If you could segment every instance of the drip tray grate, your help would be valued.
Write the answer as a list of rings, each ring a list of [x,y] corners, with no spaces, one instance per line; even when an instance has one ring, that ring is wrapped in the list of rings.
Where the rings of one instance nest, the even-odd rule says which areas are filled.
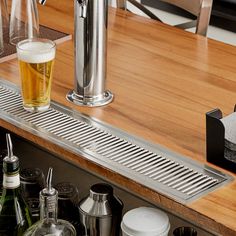
[[[180,202],[188,202],[197,198],[223,185],[233,179],[231,177],[209,167],[200,164],[170,151],[158,145],[149,143],[141,139],[126,133],[111,126],[103,123],[95,119],[84,115],[53,102],[49,110],[42,113],[29,113],[23,109],[21,96],[17,87],[3,80],[0,80],[0,118],[10,122],[19,127],[51,141],[61,146],[110,169],[122,175],[132,179],[152,189]]]

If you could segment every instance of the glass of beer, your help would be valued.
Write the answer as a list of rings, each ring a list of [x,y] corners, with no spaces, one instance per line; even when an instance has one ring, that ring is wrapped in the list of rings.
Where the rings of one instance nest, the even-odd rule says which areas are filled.
[[[52,83],[54,61],[55,57],[56,50],[56,46],[54,42],[47,39],[36,38],[32,39],[27,39],[22,41],[17,44],[17,55],[19,63],[21,81],[21,85],[23,104],[24,109],[31,112],[39,112],[47,110],[50,106],[51,83]]]

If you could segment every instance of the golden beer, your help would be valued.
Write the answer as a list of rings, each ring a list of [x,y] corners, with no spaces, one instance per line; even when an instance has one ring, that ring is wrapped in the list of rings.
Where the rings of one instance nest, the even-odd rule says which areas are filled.
[[[28,39],[20,42],[17,46],[17,53],[19,62],[21,82],[22,94],[23,102],[23,106],[26,110],[34,112],[39,111],[44,111],[48,109],[50,105],[50,100],[51,86],[53,74],[53,69],[55,54],[55,45],[52,41],[48,40],[38,39]]]

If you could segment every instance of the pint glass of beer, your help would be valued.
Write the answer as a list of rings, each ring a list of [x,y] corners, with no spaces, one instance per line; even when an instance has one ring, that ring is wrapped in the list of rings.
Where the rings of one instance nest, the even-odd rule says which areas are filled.
[[[44,111],[48,109],[50,105],[50,100],[51,86],[53,74],[53,68],[56,49],[56,45],[53,41],[46,39],[39,39],[35,38],[33,39],[28,39],[21,41],[17,44],[17,55],[19,62],[20,73],[21,81],[21,85],[23,104],[24,109],[31,112],[39,112]]]

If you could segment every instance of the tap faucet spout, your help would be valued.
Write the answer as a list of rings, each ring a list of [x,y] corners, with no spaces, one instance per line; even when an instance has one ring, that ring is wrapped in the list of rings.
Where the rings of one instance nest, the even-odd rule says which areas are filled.
[[[75,10],[74,19],[74,58],[75,62],[74,75],[74,89],[67,94],[67,99],[72,102],[78,105],[94,107],[95,106],[102,106],[110,103],[113,99],[113,95],[109,90],[105,90],[107,59],[107,28],[108,6],[108,0],[74,0],[74,12]],[[39,4],[45,4],[46,0],[39,0]]]

